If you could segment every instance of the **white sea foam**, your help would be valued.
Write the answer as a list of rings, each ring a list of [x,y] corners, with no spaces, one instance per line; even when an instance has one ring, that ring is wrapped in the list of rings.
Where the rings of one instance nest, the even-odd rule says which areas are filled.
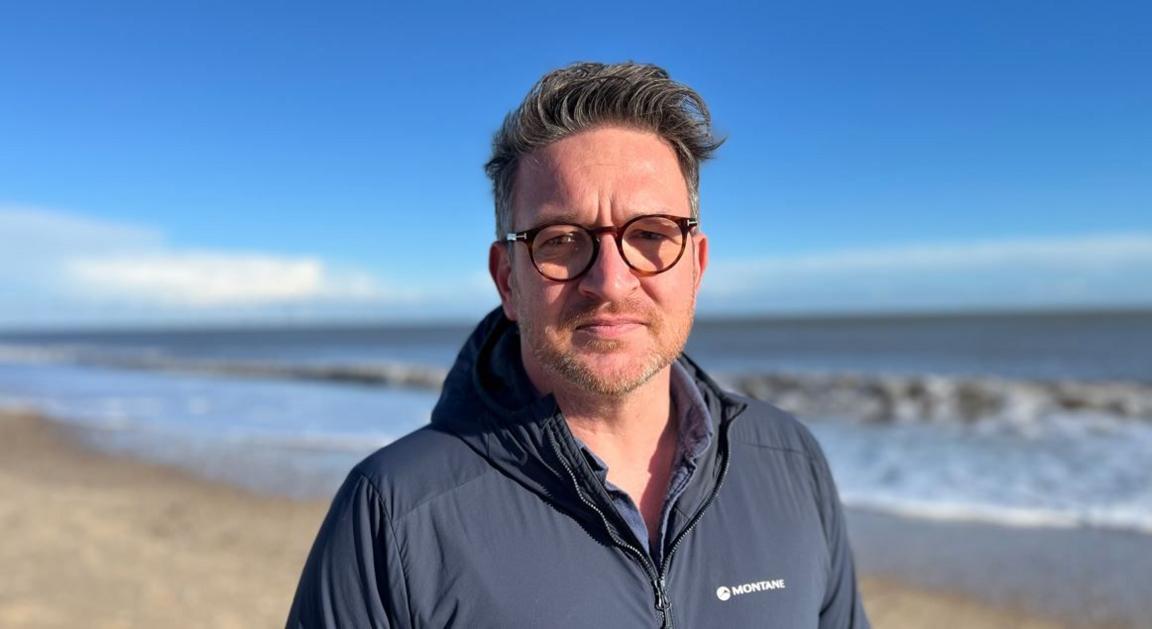
[[[191,437],[204,438],[184,426],[160,425],[145,420],[135,419],[136,415],[125,412],[121,400],[109,400],[99,412],[79,416],[59,405],[43,404],[0,396],[0,410],[7,412],[38,412],[48,414],[54,421],[91,431],[106,433],[135,433],[137,439],[175,441]],[[308,432],[256,431],[241,425],[214,435],[211,439],[234,446],[250,446],[254,448],[271,449],[366,453],[396,440],[396,434],[376,432]]]
[[[227,441],[237,445],[245,444],[257,447],[298,450],[366,453],[395,441],[395,435],[380,433],[347,434],[337,433],[276,434],[239,433],[228,436]]]
[[[17,363],[50,363],[73,362],[78,354],[74,348],[59,346],[36,346],[8,344],[0,344],[0,362]]]
[[[1019,527],[1083,527],[1121,529],[1152,533],[1152,433],[1152,427],[1137,424],[1111,423],[1105,430],[1080,428],[1031,436],[1009,429],[986,431],[963,425],[932,425],[858,424],[842,421],[815,421],[808,423],[825,450],[846,505],[926,519],[986,522]]]
[[[859,374],[772,373],[755,375],[728,375],[723,379],[737,390],[753,397],[770,401],[797,414],[813,416],[835,416],[855,421],[886,423],[992,423],[1016,427],[1022,431],[1034,431],[1036,425],[1050,423],[1054,418],[1076,416],[1103,416],[1152,423],[1152,383],[1108,381],[1034,380],[993,377],[951,376],[932,374],[910,375]]]
[[[892,496],[884,496],[850,493],[843,493],[841,497],[845,505],[852,508],[882,512],[911,518],[944,521],[985,523],[1020,528],[1078,528],[1082,527],[1131,531],[1152,534],[1152,513],[1121,506],[1115,508],[1083,511],[1001,506],[980,503],[921,501]]]

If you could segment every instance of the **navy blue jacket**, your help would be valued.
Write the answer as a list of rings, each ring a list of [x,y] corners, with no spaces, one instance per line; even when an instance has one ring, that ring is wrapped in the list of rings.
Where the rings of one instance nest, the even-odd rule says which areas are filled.
[[[485,319],[467,341],[447,379],[430,424],[376,452],[355,467],[338,492],[308,558],[287,623],[289,627],[487,628],[564,627],[776,627],[784,629],[869,627],[860,603],[841,507],[825,459],[810,433],[795,419],[772,406],[724,392],[686,356],[678,359],[694,378],[716,423],[716,435],[670,514],[662,564],[658,566],[614,508],[602,482],[590,468],[553,397],[536,398],[522,367],[517,327],[496,310]]]

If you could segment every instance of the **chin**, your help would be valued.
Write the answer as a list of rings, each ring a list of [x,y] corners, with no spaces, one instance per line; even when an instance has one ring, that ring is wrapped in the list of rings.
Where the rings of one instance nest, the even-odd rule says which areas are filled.
[[[632,355],[595,353],[591,355],[572,353],[555,355],[546,364],[557,375],[581,389],[596,394],[615,397],[624,395],[637,389],[649,381],[671,363],[675,356],[669,357],[656,353],[650,353],[639,356]]]
[[[626,338],[591,338],[568,329],[548,329],[532,325],[528,320],[519,322],[523,340],[529,347],[536,363],[559,382],[566,382],[578,389],[601,396],[618,397],[632,392],[648,382],[674,361],[682,349],[684,339],[666,338],[649,330],[649,336]]]

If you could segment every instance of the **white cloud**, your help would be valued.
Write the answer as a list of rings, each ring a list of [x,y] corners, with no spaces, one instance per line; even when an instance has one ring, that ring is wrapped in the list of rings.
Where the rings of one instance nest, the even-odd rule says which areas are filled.
[[[811,272],[815,273],[918,269],[946,270],[984,268],[999,268],[1026,265],[1060,266],[1085,265],[1095,267],[1135,262],[1152,263],[1152,234],[1116,234],[1060,238],[1034,238],[1004,239],[959,243],[915,244],[888,248],[843,250],[783,257],[772,257],[727,261],[726,265],[738,266],[747,271],[761,274]]]
[[[130,223],[98,220],[64,212],[24,206],[0,206],[0,325],[32,325],[80,322],[229,319],[234,318],[337,316],[351,314],[366,317],[385,317],[392,313],[412,313],[424,306],[440,304],[480,312],[490,299],[491,289],[479,290],[473,275],[461,278],[458,286],[420,286],[415,279],[393,283],[366,269],[338,267],[316,255],[286,255],[264,251],[189,249],[171,245],[161,230]]]
[[[872,310],[918,308],[1113,306],[1152,305],[1152,234],[1124,233],[1055,238],[998,239],[963,243],[921,243],[883,248],[843,250],[749,259],[713,259],[701,301],[705,310],[726,311]]]
[[[136,250],[148,249],[162,246],[164,242],[163,234],[155,229],[127,223],[93,219],[63,212],[25,206],[0,204],[0,259],[8,261],[26,257],[31,259],[55,257],[78,251],[89,253],[114,251],[125,248]]]
[[[324,297],[375,297],[381,294],[370,281],[334,283],[322,261],[306,258],[290,258],[253,254],[228,254],[207,252],[155,254],[130,257],[85,258],[69,260],[65,269],[81,291],[190,306],[248,305],[308,300]]]

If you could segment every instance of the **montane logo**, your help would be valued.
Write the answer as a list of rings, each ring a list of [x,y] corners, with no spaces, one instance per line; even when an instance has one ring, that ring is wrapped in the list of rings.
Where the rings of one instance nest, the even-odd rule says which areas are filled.
[[[727,601],[734,596],[757,592],[785,589],[785,583],[784,579],[775,579],[748,583],[731,586],[721,586],[716,591],[717,598],[721,601]]]

